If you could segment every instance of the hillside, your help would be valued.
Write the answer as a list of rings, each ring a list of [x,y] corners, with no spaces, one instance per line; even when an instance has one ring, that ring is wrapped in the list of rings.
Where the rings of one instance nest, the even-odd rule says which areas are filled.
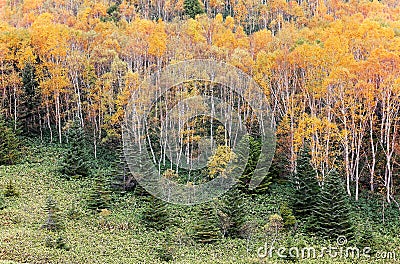
[[[249,240],[243,239],[224,239],[215,244],[209,245],[197,244],[193,239],[193,227],[198,218],[198,211],[201,206],[169,206],[171,218],[175,223],[165,230],[157,231],[146,228],[139,219],[148,205],[145,197],[114,194],[112,206],[107,213],[93,214],[87,208],[87,199],[92,181],[73,180],[65,181],[56,170],[63,148],[53,144],[40,144],[36,142],[26,149],[26,158],[21,164],[0,167],[0,186],[4,189],[10,179],[20,196],[6,198],[7,207],[0,211],[1,230],[0,235],[1,246],[0,260],[12,260],[18,263],[157,263],[172,257],[172,263],[279,263],[284,261],[275,256],[271,259],[257,257],[257,250],[269,239],[265,227],[268,223],[268,217],[277,211],[280,203],[288,199],[288,190],[285,184],[274,184],[266,195],[247,200],[246,205],[247,220],[256,222],[258,226]],[[360,232],[364,228],[363,224],[367,221],[371,224],[373,238],[366,243],[374,243],[373,250],[399,251],[399,212],[396,206],[385,208],[385,223],[382,223],[381,201],[376,197],[367,199],[363,198],[354,207],[354,219],[359,219],[358,226]],[[46,199],[50,196],[56,200],[60,211],[63,227],[59,234],[65,239],[67,249],[50,248],[46,246],[46,238],[55,234],[42,228],[48,216],[45,211]],[[318,248],[328,245],[329,241],[304,236],[301,231],[293,231],[282,229],[279,233],[278,245],[314,246]],[[300,263],[353,263],[354,260],[337,259],[328,257],[320,259],[303,259]],[[370,260],[360,258],[357,263],[371,263]],[[391,259],[381,263],[398,263]],[[377,259],[372,263],[380,263]]]
[[[400,263],[400,3],[396,0],[140,0],[0,0],[0,261],[22,263],[331,263]]]

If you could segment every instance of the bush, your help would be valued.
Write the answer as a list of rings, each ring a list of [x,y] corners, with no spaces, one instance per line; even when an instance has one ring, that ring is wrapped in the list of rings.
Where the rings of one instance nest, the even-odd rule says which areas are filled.
[[[157,255],[159,259],[165,262],[169,262],[174,260],[174,248],[170,246],[167,244],[168,245],[163,245],[156,248]]]
[[[280,205],[280,209],[279,210],[283,220],[283,224],[285,228],[289,228],[294,227],[296,223],[296,219],[291,208],[290,208],[286,202],[285,202]]]

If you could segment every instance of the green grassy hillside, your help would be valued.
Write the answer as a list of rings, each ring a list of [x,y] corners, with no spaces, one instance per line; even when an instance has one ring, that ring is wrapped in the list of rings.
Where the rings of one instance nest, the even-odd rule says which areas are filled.
[[[282,263],[287,261],[277,257],[269,258],[258,258],[257,249],[271,239],[267,231],[269,216],[277,212],[278,204],[287,198],[287,193],[283,184],[274,184],[267,195],[246,199],[246,219],[253,222],[257,226],[250,237],[238,239],[225,238],[214,244],[206,246],[193,241],[193,228],[197,219],[198,211],[201,206],[168,206],[173,225],[161,231],[148,230],[141,222],[141,217],[148,204],[144,198],[131,195],[112,194],[111,209],[94,214],[87,210],[86,201],[92,183],[90,179],[82,180],[68,180],[61,178],[56,167],[64,149],[50,145],[35,144],[25,149],[24,159],[20,164],[0,167],[0,187],[4,190],[11,181],[19,195],[10,197],[4,197],[5,208],[0,211],[0,257],[1,263],[160,263],[164,262],[179,263]],[[354,218],[359,220],[360,227],[367,221],[372,221],[374,246],[373,250],[400,251],[398,208],[386,208],[384,226],[381,222],[381,213],[372,213],[374,206],[379,206],[379,200],[370,199],[368,204],[366,199],[354,205],[355,211]],[[277,237],[276,246],[313,246],[318,247],[327,246],[329,242],[308,237],[302,234],[301,230],[289,230],[281,229]],[[47,197],[52,197],[57,203],[62,229],[57,232],[49,231],[43,228],[47,215],[45,209]],[[371,259],[342,259],[326,256],[322,258],[297,260],[304,263],[371,263]],[[47,247],[46,242],[51,238],[56,239],[60,235],[65,243],[63,248]],[[400,263],[393,259],[381,263]],[[380,263],[377,259],[373,259],[373,263]]]

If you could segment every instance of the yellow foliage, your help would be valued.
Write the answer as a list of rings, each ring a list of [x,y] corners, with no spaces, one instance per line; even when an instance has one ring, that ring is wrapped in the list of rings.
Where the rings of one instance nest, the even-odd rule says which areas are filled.
[[[213,156],[210,157],[207,165],[210,177],[213,178],[218,177],[216,176],[228,177],[230,172],[229,169],[227,172],[227,167],[229,163],[233,161],[237,158],[236,154],[232,151],[230,147],[225,145],[221,145],[219,146],[218,146]]]
[[[99,215],[103,217],[107,217],[107,216],[111,215],[111,211],[107,209],[101,209],[101,212],[100,210]]]

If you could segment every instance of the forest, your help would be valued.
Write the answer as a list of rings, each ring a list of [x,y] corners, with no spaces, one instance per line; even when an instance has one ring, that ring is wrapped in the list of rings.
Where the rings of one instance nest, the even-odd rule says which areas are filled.
[[[0,0],[0,190],[0,263],[210,263],[355,263],[397,263],[400,253],[400,3],[396,0],[119,0]],[[139,104],[149,98],[134,96],[146,89],[147,80],[172,65],[195,60],[209,60],[230,65],[226,77],[237,73],[252,79],[266,98],[276,139],[273,153],[263,153],[260,120],[253,119],[256,112],[248,101],[221,84],[196,80],[179,83],[155,100],[144,126],[143,137],[150,142],[143,150],[155,164],[135,164],[127,157],[124,143],[124,123],[132,102]],[[248,154],[237,183],[223,194],[209,201],[191,206],[168,203],[140,184],[146,172],[134,168],[153,167],[164,181],[169,192],[175,188],[172,182],[191,187],[233,174],[229,161],[243,158],[234,148],[241,143],[232,131],[237,127],[247,129]],[[260,256],[257,250],[265,245],[303,248],[311,245],[320,248],[339,242],[339,237],[345,238],[345,245],[371,249],[368,258],[339,258],[326,255],[319,258],[285,255]],[[208,107],[220,111],[220,120],[199,113]],[[260,173],[263,177],[256,189],[250,188],[252,176]],[[174,151],[164,145],[175,132]],[[195,159],[204,159],[204,167],[193,169]],[[214,106],[214,97],[230,105],[236,112],[222,104]],[[186,169],[173,163],[186,156]],[[200,149],[205,145],[210,145],[206,159]],[[212,104],[195,99],[199,97],[210,98]],[[192,103],[193,108],[176,102],[180,101]],[[179,132],[173,131],[174,124],[179,126]],[[263,158],[266,165],[256,166]],[[135,128],[143,128],[138,120]]]

